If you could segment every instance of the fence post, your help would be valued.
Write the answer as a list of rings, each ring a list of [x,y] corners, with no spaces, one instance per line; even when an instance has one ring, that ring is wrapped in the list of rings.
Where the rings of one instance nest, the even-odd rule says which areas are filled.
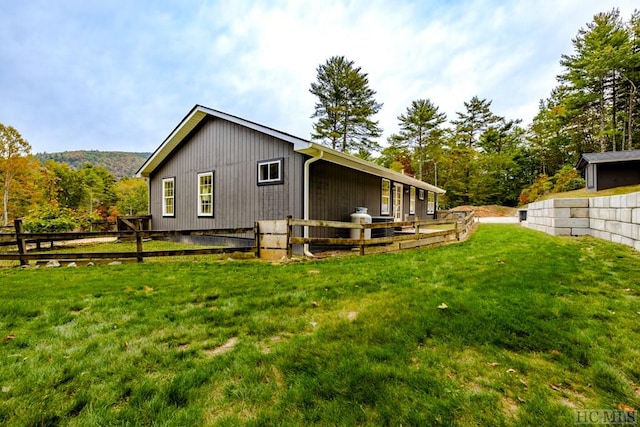
[[[26,254],[26,240],[22,235],[24,231],[23,228],[23,224],[22,219],[14,219],[14,223],[16,234],[16,243],[18,251],[20,257],[19,261],[21,266],[28,265],[28,261],[22,256]]]
[[[137,262],[139,263],[143,262],[143,258],[142,251],[143,251],[142,236],[141,232],[137,231],[135,231],[136,247],[136,254]]]
[[[363,222],[362,224],[362,220],[361,218],[360,229],[360,254],[361,256],[365,255],[365,248],[364,244],[365,236],[365,230]]]
[[[260,248],[261,244],[260,239],[260,228],[259,223],[260,222],[256,221],[254,227],[254,236],[256,251],[255,253],[257,258],[260,258]]]
[[[455,222],[455,226],[454,230],[455,230],[456,241],[459,241],[460,239],[459,225],[459,221],[457,219]]]
[[[292,235],[292,229],[291,222],[292,216],[290,215],[286,217],[286,242],[287,254],[287,258],[290,259],[293,257],[293,247],[291,243],[290,244],[290,239]]]

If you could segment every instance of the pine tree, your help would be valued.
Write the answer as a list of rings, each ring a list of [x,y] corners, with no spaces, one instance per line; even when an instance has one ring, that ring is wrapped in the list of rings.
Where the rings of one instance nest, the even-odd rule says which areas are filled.
[[[446,114],[442,112],[428,99],[420,99],[413,101],[404,114],[398,116],[400,132],[397,137],[400,141],[404,141],[409,148],[413,150],[414,156],[418,164],[418,179],[423,179],[425,175],[424,167],[428,157],[433,161],[437,161],[437,154],[440,148],[440,144],[443,130],[439,127],[446,121]]]
[[[459,142],[470,148],[478,148],[479,136],[491,126],[504,119],[490,112],[491,102],[474,96],[469,102],[464,102],[466,112],[456,112],[458,119],[450,121],[455,127],[456,136]]]
[[[366,153],[379,149],[379,145],[375,139],[382,135],[382,130],[372,118],[383,106],[374,100],[376,92],[369,87],[368,75],[343,56],[335,56],[328,59],[325,64],[321,65],[317,68],[317,82],[311,84],[310,92],[316,96],[315,113],[310,117],[318,119],[314,126],[313,139],[334,149],[344,152],[359,152],[361,156]]]

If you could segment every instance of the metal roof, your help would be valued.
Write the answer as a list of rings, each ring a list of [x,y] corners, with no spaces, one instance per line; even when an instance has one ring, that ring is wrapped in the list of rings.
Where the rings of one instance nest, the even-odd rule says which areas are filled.
[[[140,168],[135,175],[139,177],[149,177],[152,172],[163,163],[166,158],[209,116],[226,120],[282,140],[292,143],[296,152],[312,156],[318,156],[322,152],[322,160],[330,162],[416,187],[444,195],[444,190],[425,182],[370,162],[291,135],[226,113],[199,105],[196,105],[169,135]]]
[[[631,161],[640,161],[640,150],[626,150],[624,151],[594,153],[584,153],[578,161],[576,165],[576,169],[583,169],[588,164],[613,163]]]

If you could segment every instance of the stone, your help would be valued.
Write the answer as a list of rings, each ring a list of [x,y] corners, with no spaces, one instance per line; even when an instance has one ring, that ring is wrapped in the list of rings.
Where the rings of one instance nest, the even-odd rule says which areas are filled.
[[[56,260],[51,260],[47,262],[46,267],[53,268],[59,267],[62,265]]]

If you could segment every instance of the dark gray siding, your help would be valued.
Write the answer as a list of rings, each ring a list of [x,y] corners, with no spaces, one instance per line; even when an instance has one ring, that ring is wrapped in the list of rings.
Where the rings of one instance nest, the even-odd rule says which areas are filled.
[[[318,161],[311,164],[311,170],[310,191],[311,195],[310,214],[310,219],[318,219],[344,221],[350,221],[350,214],[354,212],[356,207],[362,206],[368,208],[368,213],[373,216],[381,216],[381,198],[382,178],[366,173],[324,161]],[[427,215],[427,197],[425,191],[425,200],[419,200],[416,188],[416,214],[421,219],[430,218],[434,215]],[[409,215],[409,186],[403,185],[403,213],[407,215],[408,220],[415,220],[415,215]],[[391,184],[393,189],[393,180]]]
[[[252,227],[257,220],[282,219],[288,215],[302,217],[303,155],[294,152],[292,144],[263,134],[221,119],[209,119],[169,157],[167,161],[154,172],[150,179],[150,210],[154,229],[195,229]],[[209,171],[214,171],[214,217],[197,217],[197,174]],[[277,158],[283,158],[284,184],[257,186],[257,162]],[[162,178],[175,177],[175,218],[162,217]]]
[[[640,161],[628,161],[630,162],[610,163],[596,164],[594,169],[596,174],[596,190],[601,190],[616,187],[639,184],[640,182]]]

